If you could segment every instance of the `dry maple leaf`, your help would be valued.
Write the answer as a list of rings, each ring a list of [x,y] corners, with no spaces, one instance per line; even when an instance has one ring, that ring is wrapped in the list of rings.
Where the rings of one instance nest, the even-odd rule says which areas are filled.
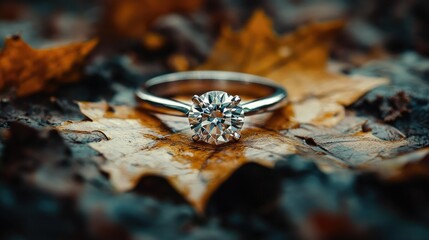
[[[82,43],[75,43],[67,45],[48,49],[36,50],[32,48],[18,36],[13,36],[6,39],[4,47],[0,53],[0,91],[6,87],[11,87],[15,89],[17,96],[23,96],[38,92],[49,86],[52,83],[64,83],[78,80],[78,69],[83,63],[85,59],[97,44],[97,39]]]
[[[104,102],[99,103],[79,103],[80,109],[91,121],[86,121],[74,123],[67,123],[59,128],[62,132],[89,133],[96,131],[103,133],[109,141],[94,142],[89,145],[102,154],[108,161],[102,165],[102,169],[110,174],[111,181],[116,188],[121,191],[128,190],[134,186],[143,174],[157,174],[168,177],[174,187],[200,210],[209,194],[238,167],[245,162],[254,161],[267,165],[271,164],[275,161],[295,152],[295,146],[300,145],[299,141],[291,140],[277,133],[248,125],[242,133],[243,139],[238,143],[227,144],[219,146],[190,142],[192,134],[188,127],[187,118],[165,117],[163,122],[153,116],[137,111],[131,107],[123,106],[110,107]],[[181,129],[175,133],[171,128]]]
[[[192,12],[200,8],[203,2],[202,0],[183,0],[179,1],[173,0],[166,0],[162,1],[156,0],[123,0],[119,1],[115,0],[108,0],[105,5],[104,14],[102,22],[102,34],[110,37],[119,37],[122,39],[132,38],[130,39],[142,39],[147,31],[151,23],[152,23],[160,16],[175,12],[182,13]]]
[[[165,176],[182,195],[199,210],[203,209],[205,204],[213,191],[240,166],[247,162],[256,162],[268,166],[290,154],[299,153],[315,158],[317,163],[322,170],[329,171],[364,165],[370,162],[376,162],[395,155],[399,147],[406,145],[407,141],[403,139],[393,140],[383,140],[373,135],[369,132],[363,132],[361,128],[356,131],[354,125],[343,130],[319,127],[310,125],[306,127],[279,132],[271,131],[252,125],[259,121],[256,116],[248,117],[240,142],[221,145],[211,145],[203,143],[195,143],[191,141],[192,132],[189,128],[187,118],[160,115],[152,116],[128,106],[110,106],[104,102],[98,103],[79,103],[80,110],[89,120],[78,122],[68,122],[57,128],[64,134],[91,134],[95,132],[104,134],[107,140],[89,143],[89,145],[103,155],[106,161],[101,164],[101,168],[109,174],[111,182],[120,191],[125,191],[134,187],[142,176],[153,174]],[[373,146],[366,150],[369,143]],[[311,138],[313,142],[305,141]]]
[[[253,16],[245,28],[239,32],[234,32],[230,27],[225,27],[210,56],[205,63],[198,67],[199,70],[225,70],[250,73],[267,77],[281,84],[288,90],[290,105],[277,113],[269,123],[272,129],[284,129],[291,126],[290,121],[284,121],[288,119],[296,122],[312,123],[320,125],[333,126],[345,116],[344,106],[351,104],[368,91],[387,82],[387,80],[356,76],[352,77],[326,71],[330,47],[334,38],[343,26],[343,21],[334,21],[323,23],[315,23],[302,27],[290,34],[279,36],[272,30],[272,22],[262,11],[258,11]]]

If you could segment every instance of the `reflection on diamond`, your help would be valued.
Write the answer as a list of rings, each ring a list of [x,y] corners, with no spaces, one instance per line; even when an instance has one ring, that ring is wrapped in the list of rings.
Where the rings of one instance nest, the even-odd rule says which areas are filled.
[[[234,102],[234,97],[225,92],[219,91],[211,91],[199,96],[199,97],[197,102],[192,105],[188,114],[188,117],[191,128],[197,136],[196,139],[212,144],[220,145],[234,139],[234,133],[240,133],[242,127],[244,123],[244,111],[241,105]]]

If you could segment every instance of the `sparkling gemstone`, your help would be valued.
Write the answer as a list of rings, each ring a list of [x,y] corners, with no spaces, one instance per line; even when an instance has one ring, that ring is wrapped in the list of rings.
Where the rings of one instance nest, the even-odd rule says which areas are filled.
[[[238,96],[234,96],[222,91],[211,91],[198,96],[194,96],[192,105],[188,114],[188,117],[191,128],[195,134],[193,137],[194,140],[198,140],[217,145],[226,143],[233,139],[238,140],[240,137],[240,132],[244,123],[244,111],[241,105],[239,104],[240,100]]]

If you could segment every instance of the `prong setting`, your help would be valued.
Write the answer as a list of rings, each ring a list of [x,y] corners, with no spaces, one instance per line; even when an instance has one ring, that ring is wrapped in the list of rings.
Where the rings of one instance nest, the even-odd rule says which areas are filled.
[[[233,106],[237,106],[241,101],[241,100],[240,96],[236,95],[232,98],[231,105]]]
[[[241,134],[237,132],[234,132],[233,134],[233,138],[236,142],[240,140],[241,136]]]
[[[200,138],[198,134],[194,134],[192,137],[192,139],[195,143],[196,142],[200,140]]]
[[[199,96],[198,95],[194,95],[192,98],[192,102],[197,105],[202,106],[204,105],[203,99]]]

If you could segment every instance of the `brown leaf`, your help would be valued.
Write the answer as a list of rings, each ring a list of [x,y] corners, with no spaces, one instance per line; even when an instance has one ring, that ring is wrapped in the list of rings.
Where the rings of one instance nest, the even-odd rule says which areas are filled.
[[[428,165],[429,148],[424,148],[413,152],[397,156],[386,161],[373,161],[369,163],[371,169],[374,169],[383,176],[389,179],[396,180],[401,180],[409,178],[407,177],[429,176],[429,163]]]
[[[236,169],[244,163],[253,161],[269,165],[286,155],[294,153],[296,145],[303,145],[298,141],[289,139],[275,132],[269,131],[250,125],[242,132],[243,139],[239,142],[217,146],[200,143],[194,143],[190,140],[193,133],[188,129],[187,118],[164,117],[163,122],[152,116],[138,111],[130,107],[124,106],[109,107],[104,101],[100,103],[79,103],[81,110],[90,120],[76,123],[68,123],[58,129],[64,132],[77,132],[82,133],[101,132],[110,140],[90,143],[91,147],[103,154],[107,161],[102,165],[102,169],[110,174],[111,181],[119,191],[129,190],[136,184],[142,175],[153,174],[167,176],[174,187],[199,209],[201,210],[209,194]],[[174,132],[163,123],[180,130]],[[184,130],[182,126],[187,126]]]
[[[73,134],[91,134],[95,132],[104,134],[108,140],[88,144],[103,155],[106,161],[101,164],[101,168],[108,173],[113,184],[119,191],[125,191],[133,188],[142,176],[155,174],[165,176],[180,193],[199,210],[203,209],[212,192],[242,164],[248,162],[257,162],[268,166],[290,154],[298,153],[313,158],[322,170],[327,171],[339,170],[353,167],[377,168],[379,163],[390,157],[396,156],[400,147],[407,144],[400,133],[390,139],[380,139],[362,126],[366,123],[354,118],[334,128],[329,128],[312,125],[305,125],[285,131],[278,132],[267,130],[254,125],[259,121],[258,116],[247,117],[246,125],[242,133],[242,138],[239,142],[215,146],[202,143],[194,143],[191,139],[192,133],[185,118],[162,115],[153,116],[142,112],[128,106],[110,106],[104,102],[97,103],[79,103],[82,113],[88,117],[88,121],[63,123],[58,129],[64,133]]]
[[[167,0],[162,1],[154,0],[123,0],[119,1],[115,0],[108,0],[105,5],[101,27],[101,34],[109,38],[134,39],[143,39],[149,28],[150,24],[154,22],[160,16],[175,12],[182,13],[187,13],[192,12],[200,8],[203,2],[202,0],[181,0],[183,1]]]
[[[40,91],[54,83],[63,83],[72,82],[78,80],[78,70],[87,56],[97,44],[97,39],[82,43],[75,43],[67,45],[48,49],[36,50],[32,48],[18,36],[13,36],[6,39],[4,47],[0,53],[0,90],[9,87],[13,88],[16,92],[16,96],[23,96],[35,93]]]
[[[230,27],[225,27],[210,56],[205,63],[196,69],[225,70],[250,73],[267,77],[281,84],[287,89],[291,105],[275,114],[276,118],[267,123],[273,129],[284,129],[291,125],[289,121],[311,123],[332,126],[339,122],[345,115],[344,107],[352,103],[369,90],[387,82],[387,79],[377,79],[357,76],[351,77],[327,71],[327,66],[330,47],[334,38],[344,25],[342,21],[334,21],[322,23],[313,23],[300,28],[293,33],[282,36],[278,36],[272,29],[272,22],[262,11],[258,11],[253,16],[245,28],[236,34]]]
[[[327,171],[343,166],[355,168],[358,167],[362,168],[369,167],[374,163],[378,163],[383,160],[392,158],[398,155],[400,147],[407,146],[408,142],[405,138],[396,139],[398,138],[385,140],[375,136],[372,132],[368,132],[363,128],[364,122],[354,126],[352,125],[345,129],[335,128],[324,128],[306,124],[302,124],[300,128],[287,130],[284,135],[301,139],[309,146],[305,148],[298,148],[298,152],[304,155],[313,156],[319,160],[319,165],[323,164],[322,167]],[[337,163],[336,167],[333,163]]]

